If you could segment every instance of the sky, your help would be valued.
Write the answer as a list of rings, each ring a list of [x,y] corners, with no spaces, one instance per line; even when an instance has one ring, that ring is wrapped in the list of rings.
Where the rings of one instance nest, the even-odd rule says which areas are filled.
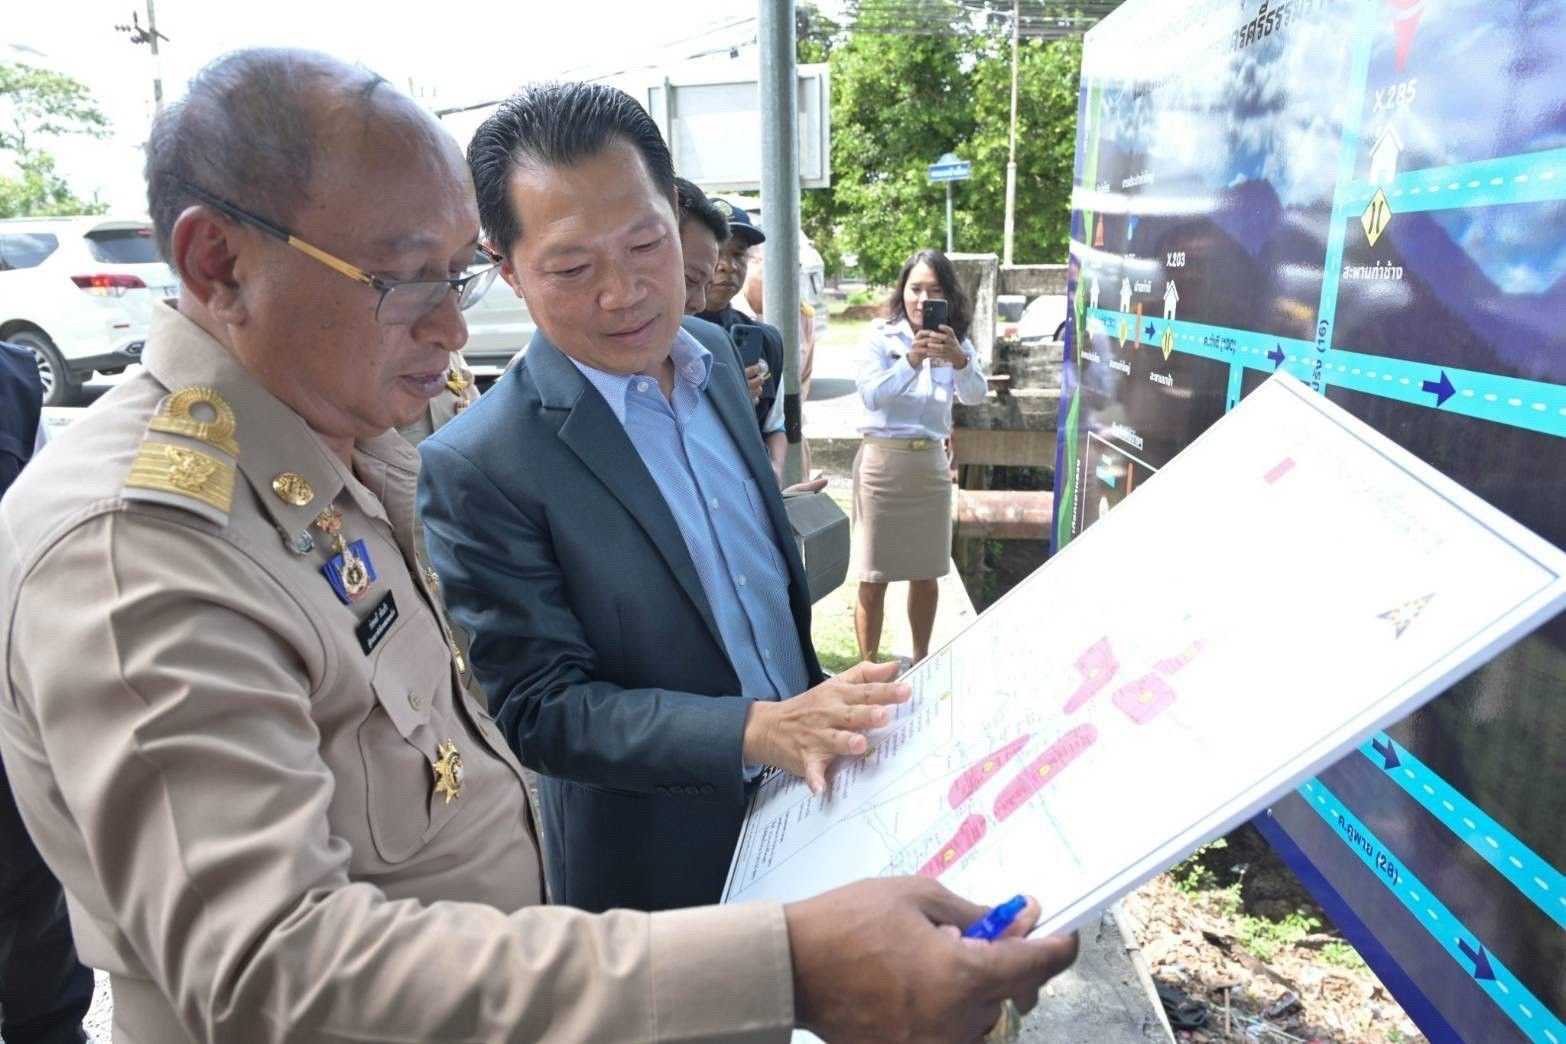
[[[260,4],[222,5],[206,0],[154,0],[159,31],[169,40],[160,44],[165,101],[180,96],[191,75],[210,59],[235,48],[262,45],[307,46],[367,65],[431,108],[453,107],[502,98],[523,82],[553,78],[591,78],[675,61],[696,54],[755,40],[755,2],[710,0],[521,0],[464,4],[426,0],[266,0]],[[145,0],[0,0],[0,61],[23,61],[69,74],[88,85],[115,130],[104,142],[64,138],[48,143],[62,173],[80,197],[108,202],[114,214],[139,215],[146,211],[139,148],[151,117],[154,69],[148,47],[134,45],[115,26],[129,23],[134,10],[146,25]],[[838,4],[822,3],[823,10],[833,14]]]

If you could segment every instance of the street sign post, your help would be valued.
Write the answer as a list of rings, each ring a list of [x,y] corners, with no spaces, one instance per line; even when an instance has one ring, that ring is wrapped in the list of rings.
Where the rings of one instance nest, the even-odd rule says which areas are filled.
[[[953,209],[952,182],[971,178],[971,163],[960,159],[953,153],[948,152],[942,155],[936,163],[927,167],[928,177],[931,183],[945,182],[946,195],[946,250],[948,254],[953,253]]]

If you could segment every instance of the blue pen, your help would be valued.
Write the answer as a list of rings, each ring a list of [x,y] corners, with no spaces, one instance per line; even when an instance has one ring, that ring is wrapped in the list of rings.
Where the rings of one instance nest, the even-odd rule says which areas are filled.
[[[1015,921],[1027,905],[1025,896],[1018,895],[992,909],[966,929],[963,934],[963,938],[992,941],[1000,937]]]

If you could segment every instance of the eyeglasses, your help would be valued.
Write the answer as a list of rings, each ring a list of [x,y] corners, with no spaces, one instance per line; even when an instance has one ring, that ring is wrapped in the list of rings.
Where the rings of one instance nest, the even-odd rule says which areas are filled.
[[[409,325],[423,318],[439,305],[448,291],[457,293],[459,309],[466,310],[478,301],[493,283],[499,269],[500,258],[481,245],[478,251],[491,262],[490,266],[470,275],[448,279],[403,280],[386,279],[366,272],[356,266],[306,242],[279,226],[181,180],[180,184],[190,195],[234,219],[264,232],[348,278],[380,292],[374,316],[378,322],[387,325]]]

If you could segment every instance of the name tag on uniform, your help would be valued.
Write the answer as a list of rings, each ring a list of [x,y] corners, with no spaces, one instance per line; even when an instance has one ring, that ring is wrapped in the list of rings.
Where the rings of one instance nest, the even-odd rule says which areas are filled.
[[[356,635],[364,653],[368,656],[390,630],[398,618],[398,612],[392,592],[388,591],[386,595],[356,627]]]

